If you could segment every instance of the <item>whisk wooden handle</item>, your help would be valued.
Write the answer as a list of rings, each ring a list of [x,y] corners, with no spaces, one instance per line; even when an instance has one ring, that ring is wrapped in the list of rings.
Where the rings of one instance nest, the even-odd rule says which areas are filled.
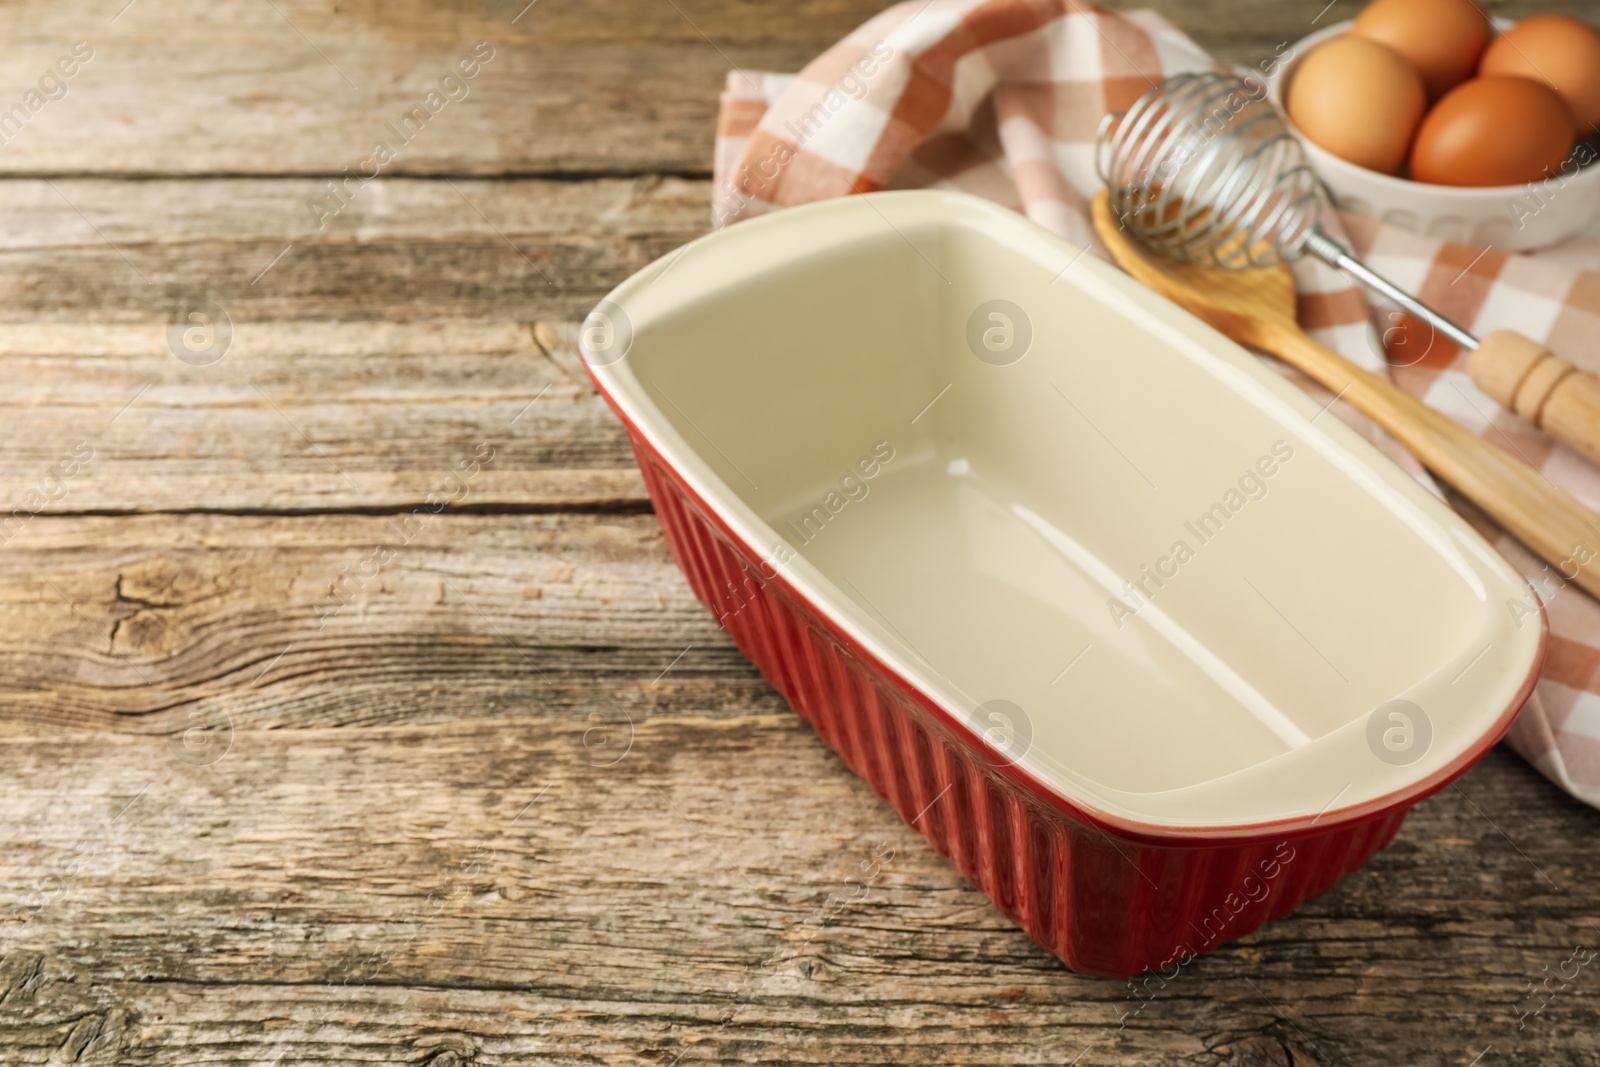
[[[1489,333],[1469,357],[1466,368],[1473,381],[1502,406],[1600,464],[1600,380],[1586,374],[1541,345],[1514,332],[1502,330]]]
[[[1352,404],[1412,452],[1421,462],[1558,570],[1564,580],[1573,581],[1593,595],[1600,596],[1600,517],[1522,461],[1423,404],[1388,381],[1351,364],[1295,328],[1279,328],[1268,347]]]

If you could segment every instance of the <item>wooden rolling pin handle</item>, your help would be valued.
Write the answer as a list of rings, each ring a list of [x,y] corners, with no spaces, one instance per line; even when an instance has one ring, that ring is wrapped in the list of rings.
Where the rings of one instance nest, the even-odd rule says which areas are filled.
[[[1467,371],[1474,382],[1503,407],[1600,464],[1600,380],[1583,372],[1534,341],[1510,331],[1498,330],[1486,335],[1468,358]]]

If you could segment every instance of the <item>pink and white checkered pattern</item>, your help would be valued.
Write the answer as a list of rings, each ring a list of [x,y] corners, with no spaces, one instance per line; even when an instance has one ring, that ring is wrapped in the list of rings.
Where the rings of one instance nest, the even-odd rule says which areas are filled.
[[[1051,231],[1104,255],[1088,217],[1097,184],[1092,147],[1102,115],[1124,109],[1163,76],[1217,67],[1192,41],[1152,12],[1110,13],[1078,0],[909,0],[877,15],[793,76],[734,70],[723,94],[717,132],[713,213],[718,225],[817,199],[894,188],[955,188],[1008,205]],[[1476,334],[1505,326],[1542,341],[1583,369],[1600,373],[1600,239],[1580,238],[1536,255],[1515,255],[1441,242],[1347,215],[1344,233],[1367,262]],[[1600,469],[1496,406],[1465,374],[1463,352],[1441,337],[1420,361],[1383,352],[1364,293],[1318,262],[1296,265],[1301,322],[1318,340],[1367,368],[1385,371],[1408,392],[1523,458],[1590,506],[1600,508]],[[1546,602],[1551,628],[1550,652],[1539,686],[1508,737],[1509,744],[1569,793],[1600,807],[1600,606],[1466,504],[1453,501],[1472,524],[1533,582]],[[1422,480],[1428,476],[1387,437],[1340,404],[1340,414]],[[1313,394],[1321,390],[1293,372],[1284,371]]]

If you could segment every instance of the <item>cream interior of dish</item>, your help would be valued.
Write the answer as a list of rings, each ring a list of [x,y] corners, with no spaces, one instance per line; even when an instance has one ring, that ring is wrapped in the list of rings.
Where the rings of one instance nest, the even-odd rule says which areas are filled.
[[[818,594],[877,628],[921,676],[971,713],[997,699],[1021,710],[1030,760],[1073,781],[1131,794],[1173,790],[1225,777],[1345,734],[1334,779],[1393,773],[1367,750],[1364,722],[1376,706],[1403,696],[1429,707],[1438,741],[1449,743],[1453,721],[1498,714],[1528,657],[1483,656],[1485,645],[1519,641],[1500,602],[1516,585],[1457,530],[1447,530],[1350,452],[1335,415],[1286,404],[1254,377],[1196,344],[1178,312],[1149,313],[1090,259],[1073,264],[1048,246],[1005,241],[980,223],[921,225],[913,212],[893,226],[870,219],[791,262],[724,275],[714,298],[646,316],[627,361],[644,397],[724,485],[824,579]],[[979,313],[978,356],[969,340],[975,310],[995,299],[1012,303]],[[1033,333],[1025,354],[1006,364],[1023,331],[1016,307]],[[673,268],[692,278],[696,254],[717,257],[710,243]],[[1447,684],[1477,654],[1482,676]]]

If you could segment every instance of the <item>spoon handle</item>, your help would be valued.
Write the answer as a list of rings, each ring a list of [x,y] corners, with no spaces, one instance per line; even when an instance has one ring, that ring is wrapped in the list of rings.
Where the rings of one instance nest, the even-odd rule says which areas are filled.
[[[1569,363],[1536,342],[1511,331],[1499,330],[1486,335],[1468,358],[1467,371],[1475,383],[1503,407],[1600,464],[1600,381]]]
[[[1427,467],[1550,564],[1566,581],[1573,581],[1593,595],[1600,596],[1600,517],[1534,468],[1424,404],[1385,379],[1358,367],[1315,341],[1296,327],[1275,324],[1273,329],[1261,331],[1261,345],[1345,399],[1401,443]]]

